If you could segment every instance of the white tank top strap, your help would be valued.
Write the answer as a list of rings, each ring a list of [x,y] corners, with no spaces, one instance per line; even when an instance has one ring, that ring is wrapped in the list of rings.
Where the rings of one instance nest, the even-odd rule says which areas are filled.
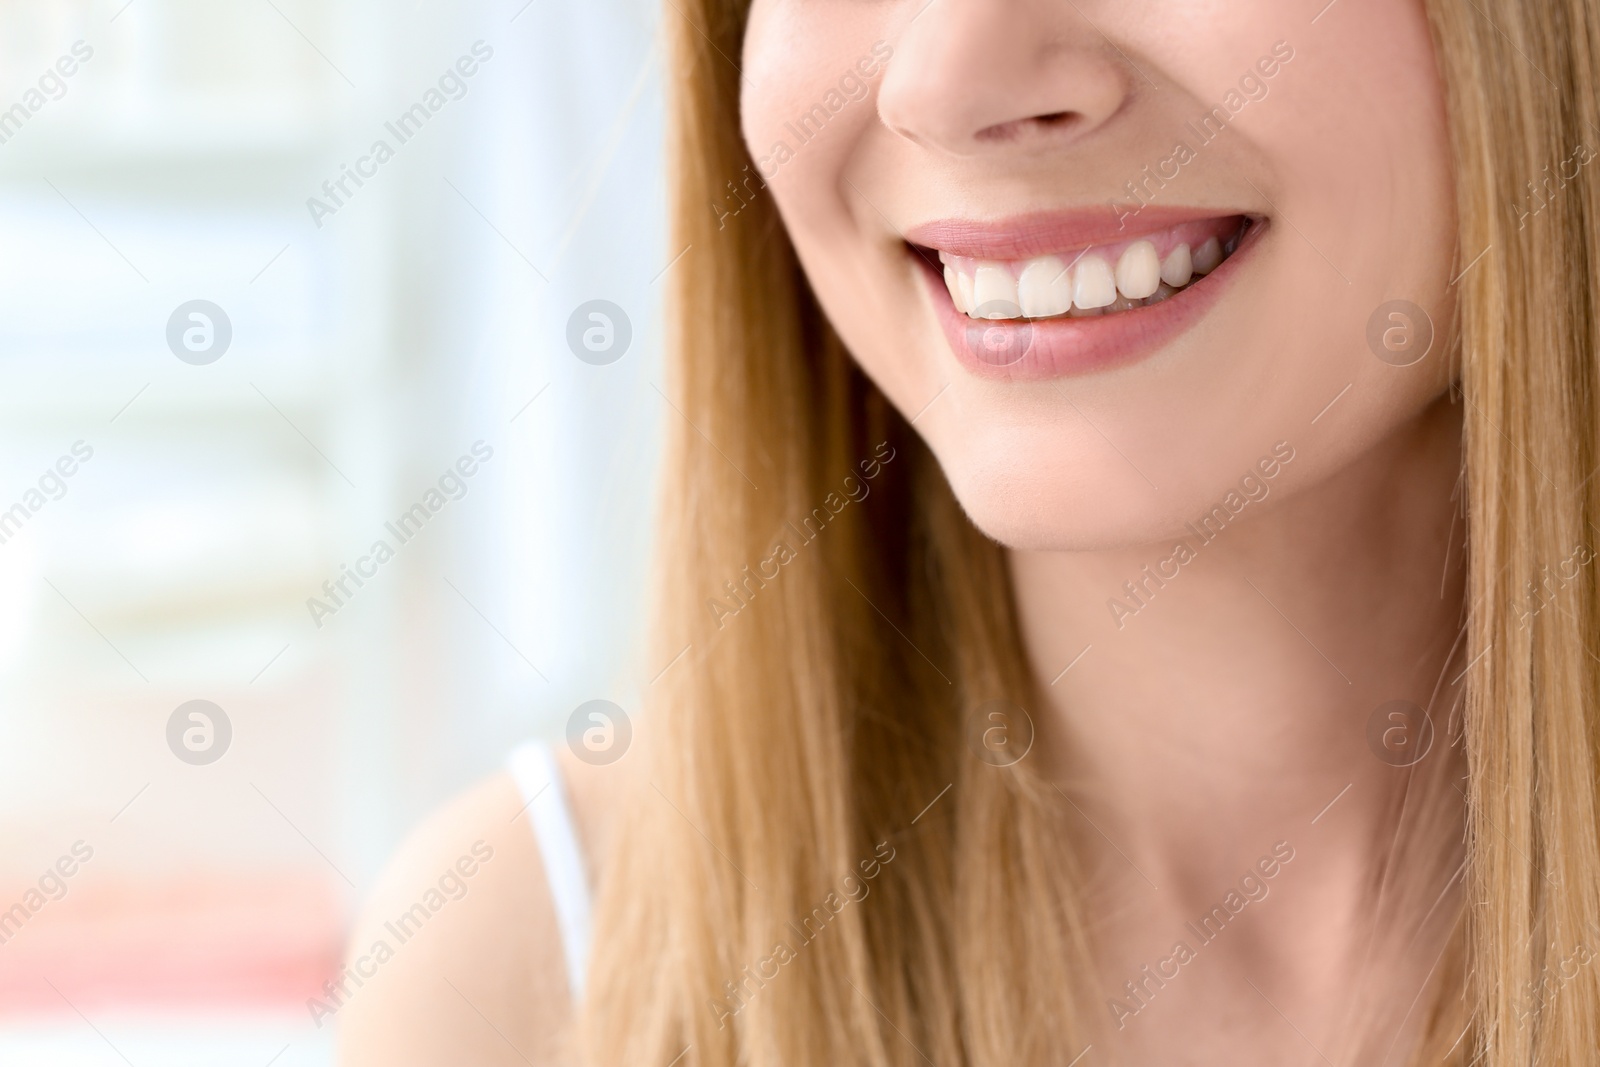
[[[575,1000],[581,996],[585,981],[591,928],[591,894],[580,845],[557,760],[547,744],[540,742],[525,742],[513,750],[508,758],[509,770],[517,784],[529,816],[550,889],[560,933],[571,993]]]

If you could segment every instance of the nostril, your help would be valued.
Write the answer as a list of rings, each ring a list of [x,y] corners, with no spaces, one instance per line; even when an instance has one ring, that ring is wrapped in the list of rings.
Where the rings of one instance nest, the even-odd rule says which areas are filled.
[[[1051,132],[1068,129],[1079,124],[1085,118],[1079,111],[1060,111],[994,125],[982,129],[974,136],[981,141],[998,142],[1018,140],[1030,132]]]

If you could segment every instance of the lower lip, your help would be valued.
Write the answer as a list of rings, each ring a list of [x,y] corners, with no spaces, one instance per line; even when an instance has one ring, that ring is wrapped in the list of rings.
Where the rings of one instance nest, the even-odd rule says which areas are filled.
[[[1033,320],[975,320],[956,310],[940,271],[919,253],[911,253],[920,265],[949,347],[965,369],[979,378],[1030,381],[1085,375],[1128,365],[1152,356],[1200,320],[1216,301],[1254,249],[1266,227],[1264,221],[1254,218],[1236,250],[1215,270],[1161,303],[1105,315],[1080,318],[1065,316]]]

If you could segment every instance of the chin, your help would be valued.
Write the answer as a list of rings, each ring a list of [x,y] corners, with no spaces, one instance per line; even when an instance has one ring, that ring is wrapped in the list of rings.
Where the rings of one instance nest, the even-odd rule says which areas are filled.
[[[975,526],[989,538],[1010,549],[1020,551],[1095,551],[1142,544],[1162,538],[1183,525],[1176,515],[1162,513],[1149,487],[1142,484],[1143,494],[1128,486],[1123,475],[1094,469],[1095,465],[1071,466],[964,457],[943,467],[956,499]]]

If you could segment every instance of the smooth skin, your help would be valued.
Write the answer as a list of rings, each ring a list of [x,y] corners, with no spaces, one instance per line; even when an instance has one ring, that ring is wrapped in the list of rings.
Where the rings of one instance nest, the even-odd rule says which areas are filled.
[[[1448,323],[1456,250],[1443,101],[1420,0],[1314,2],[1130,0],[756,0],[744,49],[743,133],[758,160],[881,41],[893,54],[860,95],[770,176],[769,188],[823,307],[863,369],[927,439],[973,521],[1011,550],[1024,637],[1047,701],[1039,757],[1082,809],[1100,982],[1109,1000],[1282,840],[1296,850],[1260,900],[1124,1026],[1110,1025],[1095,1062],[1182,1064],[1311,1063],[1337,1042],[1352,989],[1377,982],[1392,1011],[1373,1023],[1404,1049],[1416,995],[1443,946],[1428,936],[1365,952],[1371,878],[1390,855],[1402,779],[1367,747],[1366,722],[1385,700],[1429,701],[1448,665],[1461,614],[1460,523],[1453,520],[1461,427],[1444,346],[1403,369],[1378,360],[1365,343],[1368,320],[1383,302],[1407,298]],[[1033,384],[980,379],[962,371],[938,327],[931,299],[898,234],[935,218],[987,219],[1107,203],[1281,42],[1295,56],[1162,193],[1160,203],[1265,217],[1264,240],[1202,321],[1151,358],[1098,374]],[[552,1064],[572,1014],[548,892],[516,793],[501,776],[441,813],[401,852],[369,904],[355,947],[481,836],[497,849],[484,879],[387,965],[339,1015],[344,1065]],[[1117,619],[1106,605],[1281,442],[1295,450],[1260,500],[1132,616]],[[589,854],[598,856],[616,780],[570,761]]]

